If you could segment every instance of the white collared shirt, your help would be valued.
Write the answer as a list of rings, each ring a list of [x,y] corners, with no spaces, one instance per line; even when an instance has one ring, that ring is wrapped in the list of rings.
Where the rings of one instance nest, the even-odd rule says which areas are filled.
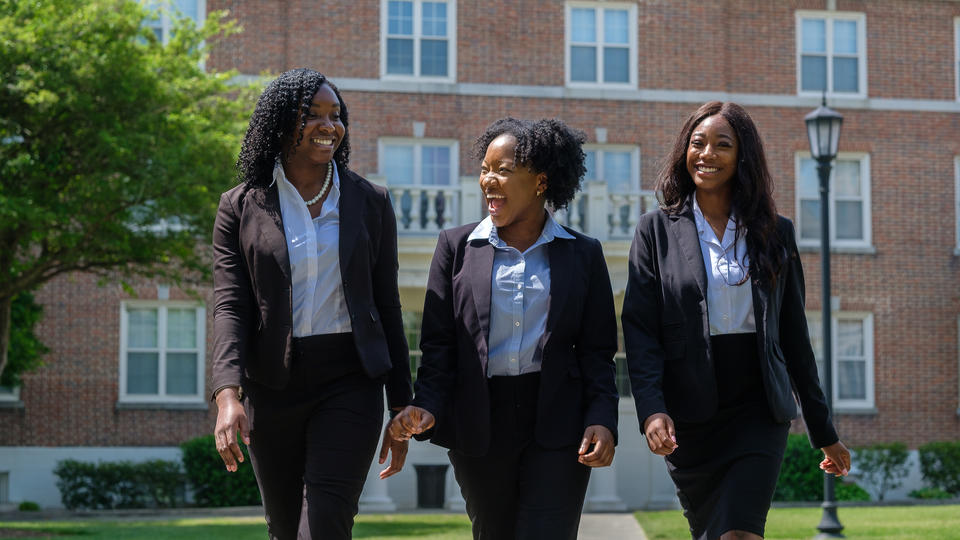
[[[313,335],[350,332],[352,328],[344,296],[339,260],[339,211],[340,183],[337,169],[335,164],[329,193],[323,203],[320,214],[315,218],[311,218],[309,209],[296,188],[286,177],[282,166],[278,161],[274,170],[274,180],[277,185],[290,265],[292,286],[291,295],[293,318],[293,337],[303,337]]]
[[[722,240],[718,240],[714,231],[705,218],[694,195],[693,200],[693,210],[707,277],[707,303],[710,335],[749,333],[756,331],[751,283],[749,279],[741,285],[735,285],[745,276],[749,269],[749,262],[744,229],[737,238],[735,217],[731,211]]]

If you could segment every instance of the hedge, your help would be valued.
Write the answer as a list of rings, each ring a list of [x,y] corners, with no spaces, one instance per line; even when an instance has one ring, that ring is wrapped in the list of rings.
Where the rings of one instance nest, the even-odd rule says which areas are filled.
[[[155,460],[137,463],[127,461],[91,463],[69,459],[58,462],[53,472],[58,477],[57,486],[61,493],[61,500],[66,509],[94,509],[176,507],[183,505],[184,477],[179,464],[173,461]]]
[[[925,481],[930,487],[942,490],[954,496],[960,496],[960,440],[950,442],[934,442],[920,446],[918,450],[921,472]]]
[[[818,467],[823,458],[822,451],[811,447],[806,436],[802,434],[789,434],[784,457],[774,495],[774,501],[819,501],[823,499],[824,474]],[[835,491],[836,500],[869,500],[869,494],[852,482],[846,482],[838,478]]]
[[[189,440],[181,444],[182,458],[188,481],[193,490],[196,506],[209,507],[242,506],[260,505],[261,501],[259,491],[246,447],[243,443],[238,441],[244,456],[244,462],[239,464],[237,471],[232,473],[226,470],[223,462],[215,447],[214,436],[212,434]]]

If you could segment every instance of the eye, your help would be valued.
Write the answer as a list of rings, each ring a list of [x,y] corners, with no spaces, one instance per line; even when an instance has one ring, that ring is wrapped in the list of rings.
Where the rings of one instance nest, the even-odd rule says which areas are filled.
[[[501,174],[506,174],[512,172],[509,168],[503,167],[501,167],[498,172]]]
[[[312,111],[308,111],[305,116],[308,119],[313,119],[317,117],[317,115]]]

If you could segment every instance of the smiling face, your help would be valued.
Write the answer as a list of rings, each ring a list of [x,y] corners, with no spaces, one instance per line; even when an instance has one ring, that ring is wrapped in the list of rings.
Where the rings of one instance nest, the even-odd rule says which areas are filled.
[[[544,198],[541,193],[548,187],[545,173],[536,173],[527,167],[515,162],[516,138],[510,134],[503,134],[493,140],[488,146],[481,165],[480,186],[483,192],[488,211],[500,237],[509,243],[506,237],[511,236],[513,232],[534,233],[538,234],[543,225],[544,215]]]
[[[736,173],[739,145],[736,135],[732,127],[721,115],[717,114],[706,118],[694,129],[689,141],[686,154],[687,169],[698,191],[729,193],[732,187],[730,181]]]
[[[309,110],[299,116],[293,135],[295,144],[300,123],[305,119],[302,137],[297,145],[292,148],[292,152],[288,152],[288,162],[314,165],[325,164],[332,160],[334,153],[344,137],[345,127],[340,118],[340,103],[332,88],[324,83],[317,91],[312,98]]]

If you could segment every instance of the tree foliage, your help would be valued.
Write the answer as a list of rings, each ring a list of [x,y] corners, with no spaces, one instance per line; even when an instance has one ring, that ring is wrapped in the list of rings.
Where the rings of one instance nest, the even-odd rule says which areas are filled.
[[[855,452],[855,462],[862,478],[872,487],[877,496],[878,500],[883,500],[887,491],[901,487],[903,479],[908,475],[908,464],[909,452],[905,444],[901,442],[879,443],[859,448]]]
[[[152,16],[141,4],[128,0],[0,0],[0,373],[5,363],[9,332],[11,299],[18,291],[31,290],[64,272],[89,271],[112,276],[162,276],[173,284],[209,276],[209,256],[197,246],[208,246],[219,194],[235,182],[233,164],[253,100],[248,90],[227,86],[232,73],[218,73],[203,69],[204,52],[218,37],[236,31],[223,13],[211,13],[200,30],[187,19],[178,19],[171,40],[163,45],[143,22]]]
[[[38,338],[34,332],[35,326],[42,316],[42,307],[36,303],[32,294],[28,292],[22,292],[13,297],[11,311],[11,326],[9,344],[8,365],[0,377],[0,386],[13,387],[20,385],[20,374],[36,368],[42,365],[42,356],[49,350]]]

